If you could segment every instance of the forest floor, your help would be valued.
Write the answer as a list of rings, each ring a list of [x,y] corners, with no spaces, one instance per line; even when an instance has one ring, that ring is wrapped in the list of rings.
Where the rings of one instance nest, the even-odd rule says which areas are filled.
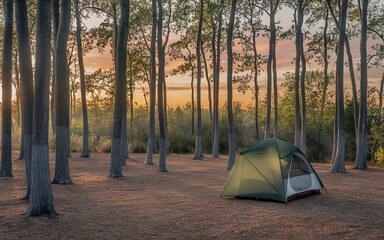
[[[384,239],[384,169],[372,167],[365,171],[354,170],[347,166],[348,174],[330,174],[330,164],[313,164],[327,189],[326,193],[292,201],[287,204],[274,202],[240,199],[222,199],[220,195],[228,174],[225,170],[227,160],[225,155],[218,159],[213,159],[207,156],[204,160],[192,160],[192,155],[173,154],[168,157],[167,166],[169,173],[156,173],[156,165],[143,165],[145,154],[131,154],[123,171],[125,177],[118,179],[108,178],[110,154],[100,153],[93,153],[89,159],[80,158],[78,153],[73,153],[70,163],[71,175],[74,185],[53,185],[54,203],[56,210],[59,214],[55,220],[51,220],[44,216],[25,219],[22,214],[27,210],[28,202],[20,200],[25,190],[24,161],[17,160],[13,161],[14,178],[0,178],[0,239],[181,239]],[[51,154],[51,177],[53,176],[54,154]]]

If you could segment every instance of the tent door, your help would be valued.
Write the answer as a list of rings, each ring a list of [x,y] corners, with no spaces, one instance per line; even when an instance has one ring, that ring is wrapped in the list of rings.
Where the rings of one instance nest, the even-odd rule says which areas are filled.
[[[288,196],[301,192],[305,191],[310,189],[312,185],[312,172],[306,161],[302,159],[299,155],[293,154],[288,177],[287,196]]]

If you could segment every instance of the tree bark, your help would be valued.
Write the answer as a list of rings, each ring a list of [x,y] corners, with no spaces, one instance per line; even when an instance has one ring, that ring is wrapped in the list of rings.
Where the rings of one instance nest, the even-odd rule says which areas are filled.
[[[190,53],[189,60],[190,64],[192,69],[191,70],[191,105],[191,135],[194,135],[195,133],[195,103],[194,98],[195,100],[194,94],[195,90],[194,89],[194,79],[195,73],[194,69],[195,69],[192,62],[191,58],[191,54]]]
[[[195,146],[194,159],[200,159],[203,157],[202,140],[202,112],[201,107],[202,109],[201,102],[201,82],[202,74],[201,57],[202,35],[202,29],[204,9],[204,4],[203,0],[199,0],[200,6],[199,18],[196,48],[197,68],[197,123],[195,141]]]
[[[276,35],[275,18],[275,14],[277,10],[279,4],[279,0],[274,3],[270,0],[269,2],[270,6],[270,10],[269,14],[270,20],[270,32],[269,47],[269,51],[267,63],[267,100],[266,98],[267,103],[265,127],[265,139],[270,138],[271,134],[271,118],[272,96],[272,81],[274,82],[274,92],[276,96],[274,97],[275,103],[275,134],[279,135],[278,134],[278,120],[277,97],[277,76],[271,76],[276,74],[276,68],[275,49]],[[277,137],[279,136],[274,136]]]
[[[305,86],[306,66],[306,61],[304,49],[304,41],[302,32],[300,37],[301,39],[300,44],[301,42],[301,48],[300,52],[301,58],[302,67],[300,83],[301,84],[300,89],[301,87],[301,105],[302,109],[301,122],[301,130],[300,147],[301,151],[305,154],[307,153],[306,132],[306,121],[307,123],[306,116],[306,97]]]
[[[253,62],[254,74],[253,78],[254,86],[255,114],[254,118],[255,122],[255,133],[256,141],[258,141],[260,137],[259,134],[259,95],[258,76],[258,54],[256,44],[256,40],[257,34],[256,30],[253,26],[252,29],[252,47],[254,56],[253,57]]]
[[[122,177],[122,163],[125,158],[124,154],[122,151],[121,144],[123,144],[121,135],[122,131],[123,117],[124,112],[126,115],[127,99],[127,83],[126,74],[127,46],[128,32],[129,20],[130,0],[121,0],[121,12],[118,36],[117,42],[116,55],[116,61],[115,96],[114,107],[113,130],[112,142],[111,155],[110,170],[109,177],[115,178]]]
[[[331,172],[338,173],[345,173],[345,151],[344,116],[344,49],[346,34],[345,35],[347,16],[347,8],[348,0],[343,0],[342,2],[340,14],[340,21],[339,19],[340,26],[338,46],[338,50],[336,66],[336,73],[337,77],[336,86],[337,89],[336,94],[336,98],[338,99],[336,107],[337,109],[337,115],[338,115],[336,123],[337,127],[337,138],[335,158],[334,163],[331,169]]]
[[[326,95],[328,88],[329,84],[328,67],[329,64],[328,59],[328,40],[327,36],[328,26],[328,17],[329,11],[330,10],[326,9],[325,18],[325,23],[323,31],[323,66],[324,64],[323,73],[324,74],[323,81],[323,87],[321,97],[320,118],[319,131],[317,139],[317,155],[319,158],[321,149],[320,151],[321,146],[320,141],[322,135],[324,116],[324,112],[326,99]]]
[[[295,28],[296,32],[295,37],[296,56],[295,57],[295,140],[294,144],[300,148],[301,146],[301,131],[302,131],[300,103],[300,71],[301,49],[301,35],[303,20],[302,16],[300,12],[300,9],[302,9],[302,0],[298,0],[298,7],[297,11],[298,13],[298,17],[295,21]]]
[[[166,140],[165,131],[166,131],[165,127],[164,104],[164,94],[163,90],[165,78],[165,53],[162,39],[163,33],[163,8],[161,0],[157,0],[158,8],[158,30],[157,34],[158,62],[158,69],[159,67],[158,74],[158,107],[159,129],[159,144],[160,148],[159,155],[159,164],[157,170],[159,172],[167,172],[166,165]]]
[[[23,143],[26,177],[26,193],[23,199],[29,199],[30,191],[31,171],[32,143],[32,133],[33,111],[33,76],[31,52],[31,48],[28,24],[27,5],[26,0],[15,1],[16,17],[16,27],[20,59],[20,75],[21,87],[20,85],[22,104],[22,111]]]
[[[20,98],[20,80],[19,65],[18,58],[19,60],[18,54],[16,49],[15,51],[14,58],[15,62],[14,66],[15,76],[15,80],[16,80],[14,84],[16,93],[15,94],[16,100],[15,98],[16,104],[16,118],[17,126],[19,127],[21,124],[21,117],[20,106],[21,102]]]
[[[85,74],[83,56],[83,51],[81,35],[81,17],[79,7],[79,0],[75,0],[76,27],[76,35],[78,54],[78,59],[80,74],[80,81],[81,101],[82,105],[83,125],[83,129],[82,150],[81,157],[87,158],[90,156],[89,147],[89,136],[88,117],[87,102],[86,98],[85,83]]]
[[[147,149],[145,164],[149,165],[153,165],[153,154],[155,147],[156,142],[155,141],[155,114],[156,92],[156,29],[157,13],[156,0],[152,0],[152,24],[151,37],[150,60],[151,71],[150,74],[150,99],[149,122],[149,133]]]
[[[356,154],[356,158],[354,168],[362,170],[367,168],[366,162],[367,146],[367,91],[367,82],[368,84],[367,75],[367,16],[368,0],[362,0],[361,19],[361,38],[360,42],[361,60],[361,67],[360,71],[361,75],[360,80],[360,105],[359,109],[358,130],[356,140],[357,146]]]
[[[209,79],[209,75],[208,68],[207,60],[205,54],[203,42],[201,42],[201,52],[203,59],[205,74],[206,79],[207,83],[208,91],[208,101],[210,118],[211,124],[212,122],[212,102],[212,98],[211,83]]]
[[[12,102],[12,56],[13,22],[13,0],[4,0],[4,25],[3,46],[3,50],[2,54],[3,59],[2,70],[2,137],[1,160],[0,177],[12,177],[12,119],[12,108],[11,110]]]
[[[227,59],[228,63],[227,76],[227,104],[228,116],[229,138],[229,153],[227,165],[227,170],[231,170],[232,167],[235,161],[236,146],[235,131],[233,112],[233,88],[232,84],[233,72],[233,52],[232,48],[233,42],[233,32],[235,19],[236,7],[236,0],[232,0],[230,17],[229,22],[227,38]]]
[[[26,217],[47,214],[49,218],[55,218],[56,214],[53,203],[52,189],[50,183],[49,160],[48,131],[48,127],[49,117],[48,113],[49,109],[49,85],[51,53],[51,0],[37,0],[37,24],[35,72],[35,88],[33,113],[32,142],[31,178],[31,188],[29,205]]]
[[[53,55],[53,66],[57,65],[56,64],[56,58],[54,50],[56,46],[56,42],[59,24],[60,17],[59,2],[61,0],[52,0],[52,14],[53,34],[54,32],[53,40],[54,44]],[[56,111],[55,107],[56,103],[56,74],[54,70],[53,69],[52,77],[51,96],[51,100],[50,102],[51,106],[50,110],[51,114],[51,124],[52,132],[55,137],[56,133]]]
[[[352,90],[352,94],[354,110],[354,120],[355,132],[357,136],[358,125],[358,121],[359,109],[357,95],[356,81],[355,76],[353,64],[353,58],[350,47],[349,40],[348,36],[346,34],[345,39],[345,45],[348,58],[348,64],[351,80]],[[340,23],[337,19],[331,4],[330,0],[326,0],[327,5],[332,17],[334,20],[338,30],[340,31]]]
[[[213,87],[213,117],[212,124],[211,137],[212,143],[211,141],[212,149],[212,155],[213,157],[217,155],[218,157],[218,153],[214,154],[215,145],[215,141],[216,121],[216,108],[217,110],[216,103],[216,94],[217,96],[216,89],[216,66],[217,68],[216,60],[217,62],[216,53],[216,44],[215,46],[216,40],[216,24],[213,19],[213,17],[212,16],[211,22],[212,26],[211,45],[212,62],[213,74],[212,73],[213,81],[212,79]]]
[[[220,11],[218,21],[217,39],[216,44],[216,54],[215,52],[216,60],[214,70],[215,74],[214,75],[214,111],[213,138],[213,147],[212,154],[213,158],[218,158],[219,156],[219,126],[220,128],[219,121],[219,91],[220,79],[221,57],[221,41],[222,29],[223,15],[224,1],[222,0],[220,3]]]
[[[56,155],[55,174],[52,183],[57,184],[72,184],[69,171],[68,153],[69,143],[68,138],[70,137],[68,133],[69,123],[69,80],[67,56],[67,43],[70,29],[71,11],[71,0],[61,0],[60,7],[60,18],[55,47],[55,53],[56,59],[54,69],[56,77],[56,121]]]

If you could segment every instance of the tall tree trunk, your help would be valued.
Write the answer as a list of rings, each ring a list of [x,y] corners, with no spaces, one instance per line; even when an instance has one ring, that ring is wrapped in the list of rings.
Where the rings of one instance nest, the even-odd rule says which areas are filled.
[[[32,147],[32,133],[33,111],[33,76],[31,52],[30,36],[29,34],[27,10],[27,0],[15,1],[16,17],[16,27],[20,59],[20,67],[21,87],[20,85],[22,104],[22,119],[23,135],[22,139],[24,144],[22,148],[24,152],[25,167],[26,175],[26,193],[23,199],[29,199],[30,193],[31,169]]]
[[[111,154],[110,171],[109,176],[113,178],[122,177],[122,164],[125,159],[124,153],[122,151],[121,145],[123,144],[121,135],[122,131],[123,118],[123,114],[126,114],[127,102],[127,81],[126,76],[127,44],[128,34],[130,2],[129,0],[121,0],[121,12],[118,36],[117,42],[116,55],[116,59],[115,96],[114,106],[113,129],[112,143]]]
[[[19,160],[23,160],[24,158],[25,153],[24,144],[24,127],[21,123],[20,114],[22,119],[22,114],[20,111],[20,105],[23,104],[22,101],[21,85],[19,65],[20,65],[20,61],[18,53],[16,49],[15,56],[15,65],[14,65],[16,81],[15,87],[16,91],[16,102],[17,114],[17,118],[18,126],[20,126],[21,124],[22,129],[21,136],[20,153],[18,159]]]
[[[301,35],[303,20],[302,16],[300,12],[300,9],[302,9],[302,0],[298,0],[298,17],[295,21],[295,45],[296,49],[295,62],[295,140],[294,144],[300,148],[301,146],[301,131],[302,131],[300,103],[300,77],[301,43]]]
[[[213,139],[214,137],[212,155],[215,159],[219,157],[219,126],[220,128],[219,121],[219,86],[220,82],[221,52],[221,41],[222,29],[223,15],[224,1],[222,0],[220,3],[220,11],[218,21],[217,39],[216,44],[216,63],[214,69],[215,74],[214,75],[214,118]]]
[[[158,60],[158,69],[159,67],[158,74],[158,107],[159,129],[159,144],[160,148],[159,155],[159,163],[157,171],[162,172],[167,172],[166,165],[166,140],[165,131],[166,131],[165,127],[164,104],[164,92],[163,88],[164,86],[163,82],[165,81],[165,53],[163,44],[162,40],[163,32],[163,8],[161,0],[157,0],[158,8],[158,30],[157,34]]]
[[[2,54],[3,58],[2,71],[2,137],[1,160],[0,177],[3,176],[12,177],[12,112],[11,108],[12,104],[12,53],[13,27],[13,0],[4,0],[4,25],[3,46],[3,50]]]
[[[216,66],[217,68],[216,59],[217,61],[216,54],[216,24],[213,19],[213,17],[212,16],[211,22],[212,26],[211,45],[212,62],[213,74],[212,73],[213,81],[212,79],[213,87],[213,114],[212,127],[211,134],[212,156],[216,156],[216,154],[214,154],[215,137],[216,125],[216,101],[216,94],[217,96],[216,89]],[[218,152],[217,155],[218,157]]]
[[[68,152],[68,138],[70,137],[68,133],[69,123],[69,79],[67,57],[67,49],[66,51],[70,27],[71,13],[71,0],[61,0],[60,7],[60,18],[58,31],[56,40],[55,53],[56,59],[54,69],[56,77],[56,121],[56,155],[55,174],[52,183],[57,184],[72,184],[69,171]]]
[[[232,48],[233,42],[233,32],[235,19],[236,7],[236,0],[232,0],[230,17],[229,22],[227,38],[227,59],[228,63],[227,78],[227,104],[228,116],[229,138],[229,153],[227,165],[227,170],[231,169],[235,161],[236,146],[235,131],[233,112],[233,108],[232,104],[233,100],[233,88],[232,84],[233,74],[233,52]]]
[[[256,141],[260,140],[259,139],[259,95],[258,76],[258,54],[256,44],[256,40],[257,34],[256,30],[253,26],[252,29],[252,47],[254,56],[253,57],[253,62],[254,74],[253,78],[254,86],[255,114],[255,131]]]
[[[15,61],[14,67],[15,75],[15,80],[16,80],[14,85],[15,85],[16,96],[15,102],[16,100],[16,120],[18,128],[21,124],[21,120],[20,105],[20,82],[19,67],[17,50],[14,55]]]
[[[356,155],[356,159],[354,168],[362,170],[367,168],[366,161],[367,137],[367,82],[368,84],[367,75],[367,16],[368,0],[362,0],[361,19],[361,39],[360,43],[361,59],[361,69],[360,71],[361,75],[360,82],[360,103],[358,125],[358,130],[356,138],[357,146]]]
[[[55,137],[56,134],[56,111],[55,107],[56,103],[56,94],[55,96],[56,88],[56,74],[54,70],[53,71],[52,81],[51,92],[51,102],[50,100],[51,108],[50,107],[51,115],[51,124],[52,132]],[[53,29],[54,37],[53,35],[54,49],[55,49],[56,45],[57,33],[58,33],[59,21],[60,17],[59,2],[61,0],[52,0],[52,19]],[[54,67],[56,65],[55,60],[56,62],[56,57],[53,49],[53,65]]]
[[[274,39],[273,44],[273,78],[274,98],[274,138],[278,138],[279,137],[278,118],[278,92],[277,73],[277,69],[276,50],[276,30],[274,26],[274,30],[273,39]]]
[[[352,90],[352,94],[354,110],[354,120],[355,132],[357,136],[358,126],[358,121],[359,109],[357,95],[357,91],[356,82],[353,64],[353,58],[350,47],[349,39],[347,35],[345,37],[345,45],[348,58],[348,64],[351,80]],[[334,20],[338,30],[340,31],[340,23],[337,19],[331,4],[330,0],[326,0],[327,5],[333,19]]]
[[[348,60],[348,64],[351,80],[352,89],[352,93],[354,112],[354,120],[355,132],[355,136],[357,136],[358,130],[359,107],[359,106],[357,94],[356,80],[354,71],[353,58],[351,53],[349,41],[348,36],[346,36],[346,38],[345,43],[347,52]]]
[[[323,31],[323,66],[324,64],[323,73],[324,74],[323,81],[323,87],[321,95],[320,119],[319,127],[319,131],[317,139],[317,155],[319,159],[321,148],[320,140],[321,138],[323,129],[324,113],[326,99],[326,95],[328,88],[329,84],[328,67],[329,62],[328,61],[328,39],[327,35],[328,27],[328,17],[329,11],[330,10],[326,9],[325,18],[324,17],[325,23]]]
[[[267,100],[266,106],[266,111],[265,132],[265,139],[270,138],[271,134],[270,132],[271,130],[271,118],[272,96],[272,71],[274,51],[275,37],[275,7],[272,1],[270,0],[270,11],[269,15],[270,19],[270,30],[269,47],[269,51],[267,63],[267,93],[266,102]]]
[[[337,86],[336,97],[338,100],[336,105],[338,118],[336,123],[337,125],[337,139],[335,159],[334,163],[331,169],[331,172],[344,173],[346,172],[345,167],[345,145],[344,122],[344,60],[344,49],[346,34],[345,35],[347,16],[347,8],[348,0],[343,0],[342,2],[340,14],[340,21],[339,19],[340,26],[337,58],[336,69],[337,80],[336,84]]]
[[[81,157],[88,158],[90,154],[89,149],[89,136],[88,117],[87,102],[86,98],[85,83],[85,74],[83,56],[83,52],[81,34],[81,19],[79,7],[79,0],[75,0],[76,27],[76,35],[78,54],[78,60],[80,72],[80,81],[81,101],[82,105],[83,125],[83,133],[82,148],[82,152]]]
[[[156,142],[155,141],[155,114],[156,92],[156,29],[157,13],[156,0],[152,0],[152,24],[151,37],[150,60],[151,71],[150,74],[150,101],[149,120],[148,125],[149,123],[149,133],[147,149],[145,164],[149,165],[153,164],[153,154],[155,147]]]
[[[307,123],[306,116],[306,96],[305,87],[306,67],[306,61],[304,49],[304,42],[303,35],[302,32],[300,37],[301,39],[300,43],[301,45],[300,56],[301,54],[301,60],[302,66],[300,84],[301,84],[300,89],[301,87],[301,105],[302,109],[301,122],[301,130],[300,147],[301,151],[305,154],[307,153],[306,134],[306,121]]]
[[[195,97],[194,95],[195,91],[194,86],[195,68],[193,64],[192,57],[192,53],[188,47],[187,46],[188,54],[188,60],[189,64],[191,67],[191,81],[190,85],[191,89],[191,135],[194,135],[195,133]]]
[[[49,109],[49,84],[50,72],[51,50],[51,0],[37,0],[37,24],[35,72],[35,88],[33,113],[32,142],[31,180],[31,188],[29,206],[26,216],[37,216],[46,214],[51,218],[55,218],[56,214],[53,203],[52,189],[50,181],[49,160],[48,131],[48,127],[49,117],[48,113]]]
[[[203,0],[200,0],[199,3],[200,3],[200,7],[199,18],[196,48],[197,68],[197,123],[195,141],[195,148],[194,159],[200,159],[203,157],[202,140],[202,122],[201,89],[201,82],[202,74],[201,57],[202,35],[202,29],[204,9],[204,4]]]
[[[206,79],[207,83],[208,91],[208,101],[210,118],[211,124],[212,122],[212,102],[212,98],[211,83],[209,79],[209,75],[208,68],[207,60],[205,54],[203,42],[201,42],[201,53],[203,58],[205,74]]]

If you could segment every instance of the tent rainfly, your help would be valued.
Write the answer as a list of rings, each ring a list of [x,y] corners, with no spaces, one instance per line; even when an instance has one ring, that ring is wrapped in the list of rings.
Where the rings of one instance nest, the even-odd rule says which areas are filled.
[[[224,186],[222,197],[241,197],[261,199],[266,199],[283,202],[287,202],[297,197],[319,193],[324,186],[319,177],[305,155],[295,146],[287,142],[276,139],[268,139],[259,142],[251,146],[239,154]]]

